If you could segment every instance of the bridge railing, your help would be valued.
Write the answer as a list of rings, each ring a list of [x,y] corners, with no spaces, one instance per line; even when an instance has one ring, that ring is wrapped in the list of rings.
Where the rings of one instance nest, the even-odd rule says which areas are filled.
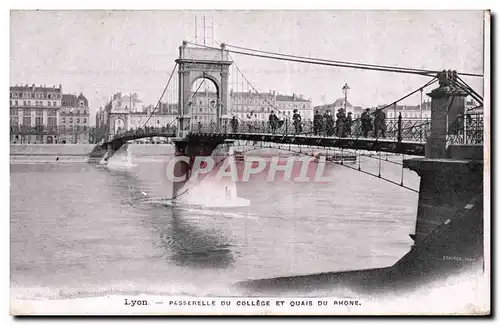
[[[483,144],[484,122],[484,113],[480,113],[466,114],[461,114],[452,124],[448,129],[448,135],[447,140],[448,144]]]
[[[368,123],[357,120],[341,123],[337,121],[333,123],[328,123],[322,122],[315,125],[313,121],[302,121],[299,125],[290,120],[283,120],[273,123],[266,121],[239,121],[236,123],[229,121],[218,128],[215,123],[204,124],[198,123],[192,126],[191,132],[195,134],[205,133],[208,134],[233,134],[237,133],[252,134],[270,134],[288,136],[296,135],[305,136],[335,137],[340,138],[356,138],[385,139],[399,141],[415,141],[424,143],[430,134],[430,120],[426,119],[405,119],[399,118]]]
[[[147,126],[143,128],[132,128],[127,130],[123,129],[120,129],[113,135],[112,140],[128,136],[139,136],[143,137],[165,135],[176,135],[176,126],[170,126],[154,127],[149,127]]]

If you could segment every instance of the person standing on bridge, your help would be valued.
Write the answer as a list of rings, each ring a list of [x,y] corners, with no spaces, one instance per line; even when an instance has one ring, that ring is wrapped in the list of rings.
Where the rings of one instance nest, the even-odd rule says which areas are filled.
[[[321,131],[322,125],[322,117],[319,113],[319,111],[316,111],[314,116],[313,119],[313,123],[314,135],[319,135]]]
[[[385,112],[381,109],[377,110],[376,110],[375,114],[374,125],[374,134],[375,138],[378,138],[379,130],[382,138],[385,138],[386,124],[386,116]]]
[[[346,116],[344,111],[341,107],[336,115],[337,119],[336,124],[336,128],[337,134],[339,137],[345,137],[346,132],[345,131]]]
[[[209,127],[209,132],[212,132],[212,134],[215,130],[215,123],[212,121],[214,120],[210,120]]]
[[[273,110],[272,110],[269,116],[269,121],[270,129],[271,133],[275,133],[276,131],[279,119],[278,118],[276,115]]]
[[[367,138],[368,136],[369,131],[373,130],[372,129],[372,123],[370,113],[370,109],[368,108],[362,113],[361,118],[361,124],[363,133],[363,137]]]
[[[233,116],[230,123],[231,124],[232,132],[233,133],[237,133],[238,128],[239,124],[238,120],[237,120],[236,116]]]
[[[352,112],[348,112],[348,114],[345,120],[346,136],[349,137],[351,136],[352,130]]]
[[[334,133],[334,121],[333,116],[332,116],[330,111],[328,109],[325,113],[324,118],[324,123],[327,137],[328,136],[332,136]]]
[[[300,134],[302,131],[301,118],[300,114],[299,114],[297,109],[294,109],[292,119],[293,119],[293,123],[295,128],[295,134]]]

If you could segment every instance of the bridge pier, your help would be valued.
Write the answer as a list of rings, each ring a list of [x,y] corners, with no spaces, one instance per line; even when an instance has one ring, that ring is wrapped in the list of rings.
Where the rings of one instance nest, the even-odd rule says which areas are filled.
[[[451,125],[459,114],[464,112],[464,94],[453,87],[453,77],[440,75],[440,87],[432,91],[429,95],[432,99],[431,108],[432,112],[431,133],[426,145],[426,157],[403,160],[403,167],[413,170],[420,176],[420,186],[415,233],[410,235],[415,241],[414,247],[418,247],[424,244],[428,237],[445,225],[463,220],[464,216],[475,216],[468,219],[468,226],[473,233],[466,234],[473,237],[481,247],[481,252],[474,251],[482,257],[483,219],[482,203],[483,197],[483,145],[448,145],[448,139]],[[463,240],[459,239],[448,247],[435,248],[438,251],[447,250],[447,254],[467,254],[466,251],[470,253],[470,247],[465,247],[460,245],[472,245],[462,231],[456,232],[456,236],[462,236]],[[474,256],[477,260],[480,256]]]
[[[173,167],[173,175],[177,178],[182,178],[182,180],[173,182],[173,193],[172,197],[174,198],[182,193],[184,184],[190,179],[193,170],[195,158],[199,156],[205,156],[203,157],[211,156],[213,152],[218,146],[224,142],[224,140],[218,139],[193,140],[188,138],[174,140],[176,161]],[[185,160],[181,159],[185,157]]]

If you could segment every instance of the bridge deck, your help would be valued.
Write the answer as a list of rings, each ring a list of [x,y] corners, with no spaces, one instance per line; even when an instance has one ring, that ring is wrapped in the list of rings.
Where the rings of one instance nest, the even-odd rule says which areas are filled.
[[[204,132],[200,133],[192,133],[188,135],[189,139],[195,140],[210,139],[219,139],[223,140],[227,139],[236,140],[259,141],[278,143],[326,147],[333,147],[347,149],[377,151],[396,153],[420,156],[425,156],[425,143],[417,141],[405,140],[400,142],[392,139],[384,139],[364,138],[360,137],[354,138],[346,138],[322,136],[302,135],[284,135],[269,133],[219,133]]]
[[[192,132],[187,136],[186,140],[191,141],[216,140],[235,140],[258,141],[287,144],[310,146],[328,147],[359,150],[377,151],[420,156],[425,156],[425,143],[417,141],[406,140],[398,142],[397,140],[380,138],[379,139],[371,138],[355,137],[357,138],[313,135],[287,135],[272,133],[227,133],[205,132]],[[125,135],[117,138],[109,142],[103,144],[102,147],[110,145],[116,150],[127,141],[134,140],[146,137],[175,137],[172,132],[159,133]]]

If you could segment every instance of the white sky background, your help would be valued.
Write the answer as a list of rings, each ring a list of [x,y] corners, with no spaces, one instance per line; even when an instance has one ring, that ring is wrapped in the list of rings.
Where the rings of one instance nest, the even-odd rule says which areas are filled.
[[[30,84],[62,85],[65,93],[84,93],[89,99],[93,114],[115,92],[136,92],[145,104],[156,104],[178,55],[178,48],[184,40],[194,41],[195,16],[206,16],[208,22],[214,21],[215,39],[219,42],[269,51],[329,59],[437,70],[455,69],[460,72],[483,73],[483,11],[219,11],[11,11],[10,43],[11,84]],[[346,81],[351,88],[349,100],[352,104],[368,107],[391,102],[424,84],[429,78],[420,76],[319,66],[249,57],[232,54],[235,61],[253,85],[262,93],[272,89],[278,92],[290,94],[294,92],[312,98],[314,105],[332,102],[343,95],[341,89]],[[482,78],[463,78],[477,91],[482,92]],[[420,100],[418,94],[403,103],[418,104]]]

